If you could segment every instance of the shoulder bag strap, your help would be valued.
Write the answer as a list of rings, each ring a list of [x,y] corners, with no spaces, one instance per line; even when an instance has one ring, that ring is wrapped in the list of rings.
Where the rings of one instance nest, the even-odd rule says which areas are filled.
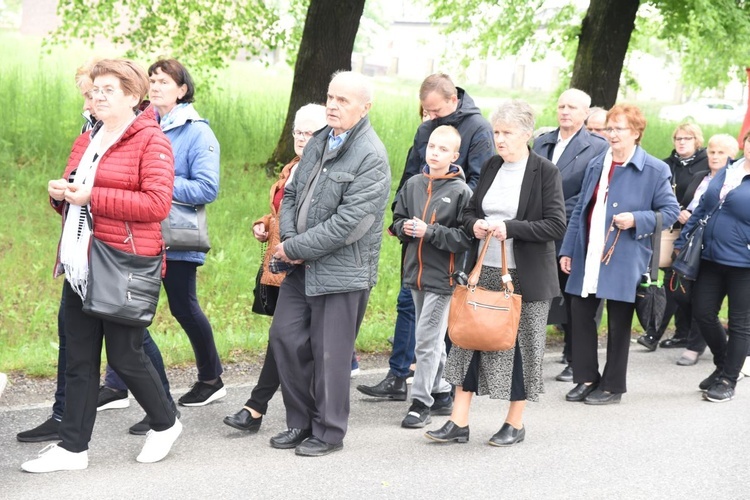
[[[471,272],[468,279],[468,286],[473,287],[477,285],[483,262],[486,253],[492,238],[494,231],[488,231],[485,237],[484,243],[474,267]],[[503,252],[503,263],[505,262]]]

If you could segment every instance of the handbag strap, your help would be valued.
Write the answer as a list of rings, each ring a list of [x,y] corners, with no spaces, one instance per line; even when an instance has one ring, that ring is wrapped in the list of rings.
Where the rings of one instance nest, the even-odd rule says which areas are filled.
[[[650,279],[652,283],[656,283],[658,279],[659,263],[661,248],[661,235],[663,227],[663,217],[661,212],[657,211],[655,212],[656,222],[656,226],[652,238],[652,257],[650,267]]]
[[[489,247],[494,231],[491,231],[486,234],[484,243],[474,267],[471,272],[468,279],[468,287],[476,287],[478,282],[485,255]],[[514,293],[514,287],[508,270],[507,263],[505,240],[500,241],[501,247],[501,266],[502,280],[504,288],[508,293]]]

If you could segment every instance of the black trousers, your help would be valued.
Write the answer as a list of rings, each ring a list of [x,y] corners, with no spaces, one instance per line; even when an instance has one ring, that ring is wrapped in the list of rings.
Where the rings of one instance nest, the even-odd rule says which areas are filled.
[[[267,414],[268,404],[279,387],[280,383],[277,364],[275,358],[271,342],[269,340],[263,365],[259,377],[258,382],[252,390],[250,398],[244,405],[264,415]]]
[[[175,424],[175,417],[159,377],[149,359],[143,351],[143,327],[131,327],[108,321],[103,321],[82,312],[82,301],[66,281],[63,290],[65,305],[66,363],[66,405],[59,431],[62,448],[75,453],[87,450],[95,422],[100,375],[102,341],[106,338],[106,352],[110,365],[125,382],[135,398],[150,418],[151,429],[162,432]]]
[[[595,315],[602,299],[592,296],[587,297],[573,296],[571,305],[573,329],[573,358],[572,363],[575,383],[599,382],[599,389],[614,393],[627,393],[626,376],[630,342],[632,321],[635,308],[634,303],[611,300],[607,300],[606,306],[608,315],[608,330],[606,362],[603,372],[599,375],[598,351],[598,330]]]
[[[693,315],[713,355],[716,367],[722,370],[722,376],[728,379],[734,384],[746,359],[750,345],[750,268],[733,267],[706,260],[701,260],[700,270],[692,292]],[[728,339],[718,315],[725,297],[728,297]]]
[[[269,332],[269,338],[278,367],[288,426],[292,428],[312,429],[312,435],[327,443],[337,444],[342,442],[347,431],[350,406],[350,391],[351,361],[355,340],[365,312],[370,289],[308,297],[305,292],[305,268],[301,264],[284,279],[280,288],[278,303]]]

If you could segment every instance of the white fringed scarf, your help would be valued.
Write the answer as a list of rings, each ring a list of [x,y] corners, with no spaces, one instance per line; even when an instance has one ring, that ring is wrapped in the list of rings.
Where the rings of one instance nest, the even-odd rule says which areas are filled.
[[[87,214],[90,214],[90,204],[84,206],[69,204],[61,239],[60,260],[64,268],[66,278],[75,292],[84,300],[86,295],[88,271],[88,253],[92,229],[87,220]],[[73,185],[92,185],[100,158],[96,154],[101,144],[101,134],[96,134],[92,138],[76,170]]]

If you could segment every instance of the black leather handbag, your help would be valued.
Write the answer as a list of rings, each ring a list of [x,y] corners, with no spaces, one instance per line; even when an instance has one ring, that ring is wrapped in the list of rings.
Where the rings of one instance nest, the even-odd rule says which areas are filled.
[[[113,247],[92,236],[89,254],[89,268],[86,295],[83,305],[83,312],[94,317],[130,326],[146,327],[152,323],[158,303],[161,284],[163,252],[156,256],[135,255],[135,247],[130,230],[126,222],[126,228],[128,232],[134,253],[124,252]]]
[[[662,226],[662,216],[661,212],[655,212],[656,218],[656,227],[652,239],[652,257],[649,272],[645,275],[642,283],[638,285],[635,301],[635,312],[646,335],[655,336],[661,324],[666,307],[666,291],[662,283],[659,279],[659,267]]]
[[[173,200],[169,215],[162,223],[162,235],[167,249],[179,251],[196,251],[205,253],[209,251],[211,247],[208,231],[205,205],[195,205],[178,202]]]
[[[672,268],[683,281],[693,281],[697,279],[700,266],[701,255],[703,247],[703,240],[705,229],[709,219],[720,206],[720,202],[711,212],[698,221],[687,236],[686,243],[678,252],[672,264]]]

